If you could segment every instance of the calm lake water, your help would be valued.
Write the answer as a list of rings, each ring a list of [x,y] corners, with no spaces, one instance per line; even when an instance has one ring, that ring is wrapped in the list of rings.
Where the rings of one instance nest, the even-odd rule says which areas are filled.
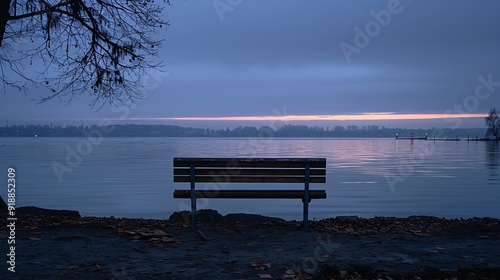
[[[78,210],[82,215],[126,217],[167,218],[172,212],[189,208],[189,199],[172,199],[173,189],[189,188],[189,184],[173,183],[172,157],[327,157],[327,184],[311,184],[311,189],[327,189],[327,199],[311,201],[309,217],[318,219],[341,215],[357,215],[361,217],[427,215],[443,217],[460,217],[487,216],[500,218],[500,166],[499,144],[483,142],[443,142],[384,139],[266,139],[160,138],[104,138],[100,144],[88,146],[85,138],[0,138],[0,178],[4,185],[0,190],[2,197],[7,197],[7,167],[16,168],[16,201],[18,207],[31,205],[48,208]],[[199,207],[215,209],[223,214],[239,212],[260,214],[300,220],[302,216],[302,204],[300,200],[230,200],[216,199],[201,201]],[[285,184],[273,184],[270,188],[290,188]],[[241,187],[264,187],[250,184]],[[302,184],[293,184],[294,188],[302,188]],[[84,155],[78,158],[74,155],[78,152]],[[53,165],[58,166],[59,172],[54,171]]]

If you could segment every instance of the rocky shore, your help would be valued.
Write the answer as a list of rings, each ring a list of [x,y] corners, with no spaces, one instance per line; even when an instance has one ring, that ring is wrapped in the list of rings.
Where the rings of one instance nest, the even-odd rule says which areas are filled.
[[[303,230],[300,222],[247,214],[232,214],[223,216],[213,210],[201,210],[198,216],[200,221],[197,232],[191,228],[189,222],[189,212],[175,213],[168,219],[162,220],[117,218],[111,217],[81,217],[77,211],[62,211],[29,207],[16,209],[16,273],[11,273],[6,266],[0,274],[0,279],[224,279],[417,279],[500,279],[500,238],[500,220],[491,218],[455,219],[442,219],[434,217],[416,216],[405,218],[380,217],[368,219],[356,217],[338,217],[311,222],[309,229]],[[5,244],[9,233],[6,226],[1,226],[0,239]],[[7,218],[7,213],[1,213],[2,224]]]

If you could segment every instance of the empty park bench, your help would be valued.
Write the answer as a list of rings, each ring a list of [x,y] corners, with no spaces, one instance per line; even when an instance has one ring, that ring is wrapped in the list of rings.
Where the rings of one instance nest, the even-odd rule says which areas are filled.
[[[196,229],[196,198],[253,199],[301,199],[303,203],[303,226],[307,229],[308,217],[308,205],[311,199],[326,199],[326,190],[309,190],[309,183],[326,183],[326,158],[174,158],[173,163],[174,182],[183,182],[190,183],[190,189],[184,190],[174,190],[173,198],[191,199],[191,219],[192,227]],[[227,185],[233,183],[303,183],[304,189],[271,190],[267,189],[253,190],[245,189],[226,189]],[[196,183],[207,183],[202,188],[196,189]]]

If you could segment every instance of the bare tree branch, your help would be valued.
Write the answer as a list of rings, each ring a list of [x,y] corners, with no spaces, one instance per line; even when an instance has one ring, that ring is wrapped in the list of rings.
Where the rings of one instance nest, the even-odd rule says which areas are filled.
[[[131,104],[144,97],[142,79],[151,71],[158,71],[162,65],[158,62],[154,62],[150,59],[158,56],[158,49],[162,42],[157,35],[158,31],[168,26],[168,21],[161,18],[164,6],[170,4],[168,0],[164,0],[160,5],[151,0],[12,0],[1,2],[0,33],[0,62],[4,91],[11,87],[26,91],[30,86],[44,89],[36,100],[43,102],[56,98],[69,102],[79,95],[86,94],[92,96],[91,106],[110,104]]]
[[[8,20],[16,20],[20,19],[27,18],[48,13],[60,7],[67,6],[67,5],[76,2],[73,0],[69,0],[71,1],[62,2],[58,4],[52,6],[44,1],[43,1],[46,5],[46,9],[41,9],[37,11],[27,13],[19,15],[15,14],[11,16],[8,17]]]

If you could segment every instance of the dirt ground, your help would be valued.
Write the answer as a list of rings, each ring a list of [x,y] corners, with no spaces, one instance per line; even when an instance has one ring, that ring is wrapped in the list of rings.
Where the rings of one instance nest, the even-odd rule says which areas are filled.
[[[496,219],[446,220],[429,217],[419,217],[403,219],[387,218],[362,219],[354,218],[343,219],[339,218],[313,222],[307,230],[302,229],[299,222],[269,221],[228,222],[224,221],[201,223],[199,232],[194,231],[188,224],[163,220],[123,219],[86,217],[76,218],[29,215],[20,220],[16,235],[16,273],[9,272],[4,260],[0,279],[330,279],[371,279],[412,279],[416,274],[425,279],[460,276],[465,279],[500,278],[500,222]],[[8,253],[7,243],[8,233],[3,225],[0,235],[2,242],[2,256]]]

